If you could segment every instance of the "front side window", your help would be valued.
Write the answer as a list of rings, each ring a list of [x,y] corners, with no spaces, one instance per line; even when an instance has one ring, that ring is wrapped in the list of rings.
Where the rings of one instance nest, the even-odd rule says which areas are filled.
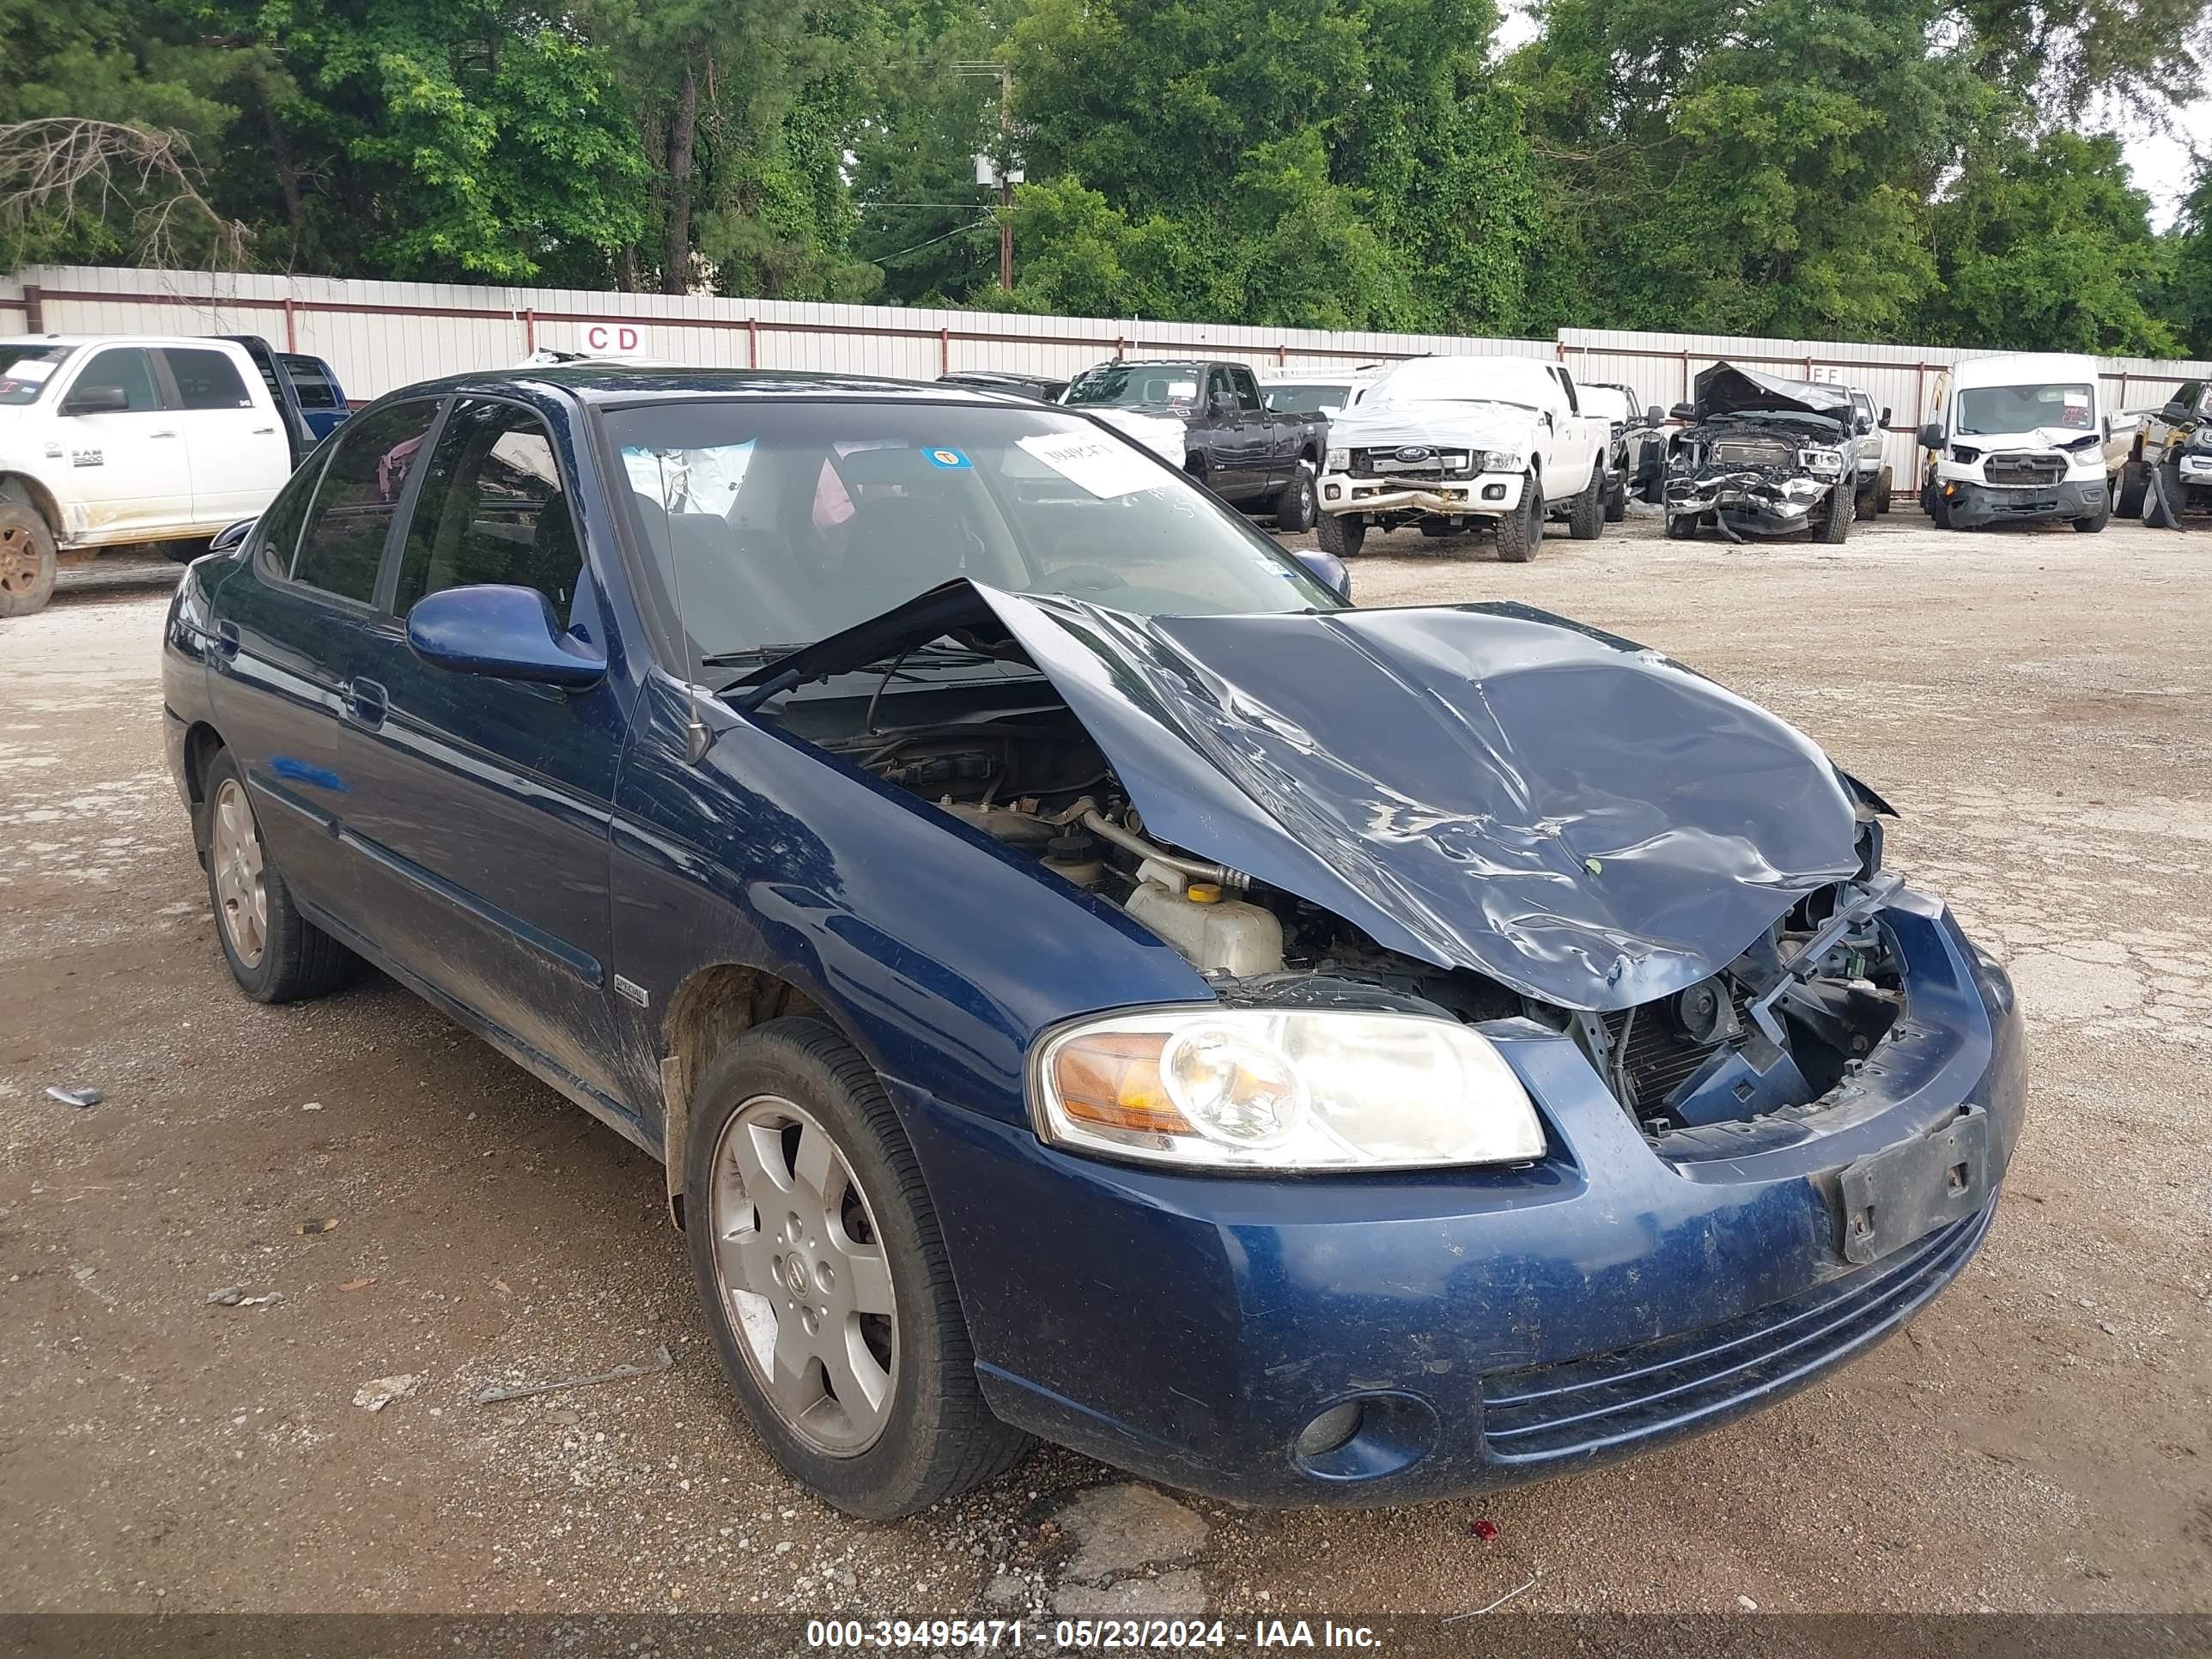
[[[611,410],[603,417],[611,448],[620,454],[647,553],[701,656],[771,654],[837,633],[957,577],[1022,593],[1069,595],[1139,615],[1201,615],[1339,609],[1338,603],[1264,537],[1148,453],[1081,418],[1032,410],[764,401],[663,404]]]
[[[543,593],[564,621],[569,617],[583,561],[568,495],[550,439],[537,416],[519,406],[486,400],[457,404],[442,429],[413,511],[402,556],[394,610],[403,616],[426,594],[475,583],[521,586]]]
[[[31,404],[41,395],[58,368],[75,349],[68,345],[0,343],[0,406]]]
[[[1255,416],[1263,412],[1263,406],[1255,381],[1249,371],[1239,368],[1231,371],[1230,377],[1234,387],[1236,399],[1240,411],[1246,416]]]
[[[125,393],[124,409],[131,412],[153,411],[161,408],[149,353],[143,348],[112,348],[94,353],[80,374],[69,395],[72,403],[88,401],[87,394],[100,394],[119,389]]]
[[[190,410],[246,409],[252,406],[252,398],[233,362],[226,354],[213,349],[168,348],[162,352],[179,396],[181,408]]]
[[[1965,388],[1959,394],[1954,430],[1959,434],[2026,433],[2043,427],[2088,431],[2094,425],[2094,388],[2080,382]]]
[[[292,579],[360,603],[371,603],[386,538],[410,473],[419,457],[439,405],[434,399],[395,403],[343,427],[327,465],[299,544]]]

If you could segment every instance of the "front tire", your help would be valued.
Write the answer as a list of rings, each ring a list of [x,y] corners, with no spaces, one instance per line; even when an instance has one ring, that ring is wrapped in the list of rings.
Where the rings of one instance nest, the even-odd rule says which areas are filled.
[[[1569,530],[1571,538],[1583,541],[1596,540],[1601,536],[1605,518],[1604,506],[1605,489],[1602,473],[1595,470],[1590,479],[1583,490],[1574,498],[1569,511]]]
[[[1856,496],[1843,489],[1842,483],[1832,486],[1827,510],[1817,529],[1816,540],[1822,544],[1839,544],[1844,543],[1856,513]]]
[[[1364,519],[1356,514],[1341,515],[1320,514],[1316,526],[1316,543],[1321,550],[1343,560],[1356,556],[1362,547],[1368,527]]]
[[[1614,481],[1605,495],[1604,518],[1607,523],[1620,523],[1626,520],[1628,498],[1628,485],[1625,474]]]
[[[1521,563],[1530,562],[1542,537],[1546,510],[1540,482],[1532,473],[1526,480],[1520,506],[1515,513],[1497,520],[1496,541],[1498,556],[1501,562]]]
[[[2113,489],[2114,511],[2123,519],[2138,519],[2142,516],[2148,483],[2147,471],[2143,463],[2138,459],[2131,459],[2123,465]]]
[[[58,548],[52,532],[36,508],[18,495],[0,496],[0,617],[25,617],[44,609],[52,596],[58,574]]]
[[[1953,517],[1949,501],[1939,483],[1929,487],[1929,516],[1936,528],[1949,532],[1958,527]]]
[[[1317,514],[1318,503],[1314,476],[1310,464],[1302,459],[1297,465],[1294,475],[1278,497],[1275,514],[1278,530],[1286,533],[1299,533],[1313,527]]]
[[[326,994],[343,983],[354,959],[344,946],[301,916],[280,872],[266,853],[243,774],[228,750],[219,750],[207,769],[198,811],[198,837],[221,947],[234,981],[254,1000],[273,1004],[309,1000]]]
[[[835,1506],[866,1519],[895,1520],[969,1490],[1013,1466],[1030,1448],[1030,1437],[992,1417],[975,1380],[974,1355],[935,1215],[917,1162],[872,1068],[836,1030],[815,1018],[778,1018],[749,1030],[727,1045],[705,1070],[694,1105],[685,1156],[686,1246],[724,1370],[758,1436],[791,1475]]]

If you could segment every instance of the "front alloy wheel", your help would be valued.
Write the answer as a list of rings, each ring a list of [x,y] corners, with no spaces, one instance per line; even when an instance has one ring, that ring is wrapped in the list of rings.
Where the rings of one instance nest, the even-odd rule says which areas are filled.
[[[793,1435],[824,1455],[842,1457],[865,1451],[880,1437],[888,1420],[899,1364],[896,1295],[870,1200],[829,1132],[803,1108],[775,1095],[759,1095],[744,1103],[726,1123],[714,1156],[709,1218],[717,1286],[741,1340],[738,1347],[773,1411]]]

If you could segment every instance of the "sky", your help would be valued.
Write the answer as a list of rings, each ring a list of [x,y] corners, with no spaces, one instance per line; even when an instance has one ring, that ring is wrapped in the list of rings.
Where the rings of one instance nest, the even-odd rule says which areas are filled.
[[[2201,151],[2212,151],[2212,99],[2207,99],[2177,112],[2170,132],[2161,132],[2138,118],[2116,117],[2100,130],[2112,131],[2122,138],[2124,155],[2135,185],[2150,198],[2152,225],[2160,231],[2172,226],[2196,177],[2191,144]],[[1498,35],[1496,50],[1501,53],[1516,48],[1535,35],[1537,26],[1526,0],[1500,0],[1504,15]]]

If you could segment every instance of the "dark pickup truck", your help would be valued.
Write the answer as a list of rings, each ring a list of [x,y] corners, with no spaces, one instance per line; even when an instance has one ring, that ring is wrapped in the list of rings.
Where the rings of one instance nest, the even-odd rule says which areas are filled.
[[[1188,472],[1221,497],[1247,512],[1272,514],[1281,529],[1294,532],[1311,528],[1316,515],[1316,480],[1327,446],[1328,422],[1316,416],[1269,412],[1250,367],[1236,362],[1175,359],[1113,362],[1088,369],[1072,380],[1060,400],[1126,428],[1134,440],[1165,454],[1157,435],[1164,420],[1179,422],[1182,430],[1181,461]]]

